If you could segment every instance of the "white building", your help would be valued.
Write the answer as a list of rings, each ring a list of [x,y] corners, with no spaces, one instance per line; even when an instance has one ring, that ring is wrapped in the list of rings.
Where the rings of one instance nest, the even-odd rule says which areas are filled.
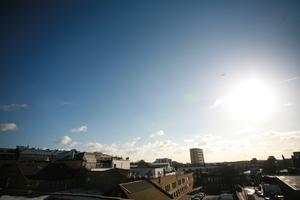
[[[136,177],[147,177],[156,178],[160,177],[164,175],[164,170],[163,168],[147,167],[135,167],[137,168],[132,168],[130,169],[131,175],[131,176]]]
[[[97,152],[95,153],[94,153],[96,157],[96,163],[97,161],[96,167],[91,171],[104,171],[109,170],[113,168],[130,170],[130,161],[131,160],[127,159],[126,160],[119,157],[114,157],[104,154]]]

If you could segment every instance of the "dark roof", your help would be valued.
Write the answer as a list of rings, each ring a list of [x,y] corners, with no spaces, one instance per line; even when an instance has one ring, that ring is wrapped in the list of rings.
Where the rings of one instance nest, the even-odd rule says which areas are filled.
[[[277,176],[278,179],[283,182],[294,190],[296,190],[300,191],[300,176]]]
[[[132,193],[142,191],[153,187],[153,185],[146,181],[134,181],[136,182],[131,182],[122,184],[122,186],[129,192],[127,193]]]

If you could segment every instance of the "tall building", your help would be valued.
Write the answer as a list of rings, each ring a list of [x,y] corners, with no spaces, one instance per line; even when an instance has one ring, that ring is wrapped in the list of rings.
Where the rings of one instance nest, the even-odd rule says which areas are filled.
[[[205,164],[204,159],[203,150],[198,148],[192,148],[191,150],[190,148],[190,153],[191,163],[194,164],[198,164],[203,165]]]

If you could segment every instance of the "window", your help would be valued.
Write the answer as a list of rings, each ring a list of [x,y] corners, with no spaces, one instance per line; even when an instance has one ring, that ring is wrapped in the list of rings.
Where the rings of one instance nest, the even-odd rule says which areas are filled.
[[[181,185],[181,180],[178,180],[178,185]]]
[[[169,184],[165,186],[165,190],[168,191],[170,191],[170,184]]]
[[[173,182],[172,185],[172,189],[176,188],[176,182]]]

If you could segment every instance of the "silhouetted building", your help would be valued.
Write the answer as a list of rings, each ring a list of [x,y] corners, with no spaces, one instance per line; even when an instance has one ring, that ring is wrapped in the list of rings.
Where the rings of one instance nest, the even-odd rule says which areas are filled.
[[[169,163],[171,166],[172,162],[172,159],[166,158],[158,158],[153,162],[156,163]]]
[[[296,168],[300,168],[300,152],[293,152],[292,158],[294,167]]]
[[[267,184],[280,186],[279,187],[281,192],[284,197],[284,199],[293,200],[299,200],[300,198],[300,176],[294,176],[288,175],[290,176],[263,176],[263,182]]]
[[[263,173],[266,174],[276,174],[278,170],[278,163],[275,157],[273,156],[269,156],[265,163],[264,162]]]

